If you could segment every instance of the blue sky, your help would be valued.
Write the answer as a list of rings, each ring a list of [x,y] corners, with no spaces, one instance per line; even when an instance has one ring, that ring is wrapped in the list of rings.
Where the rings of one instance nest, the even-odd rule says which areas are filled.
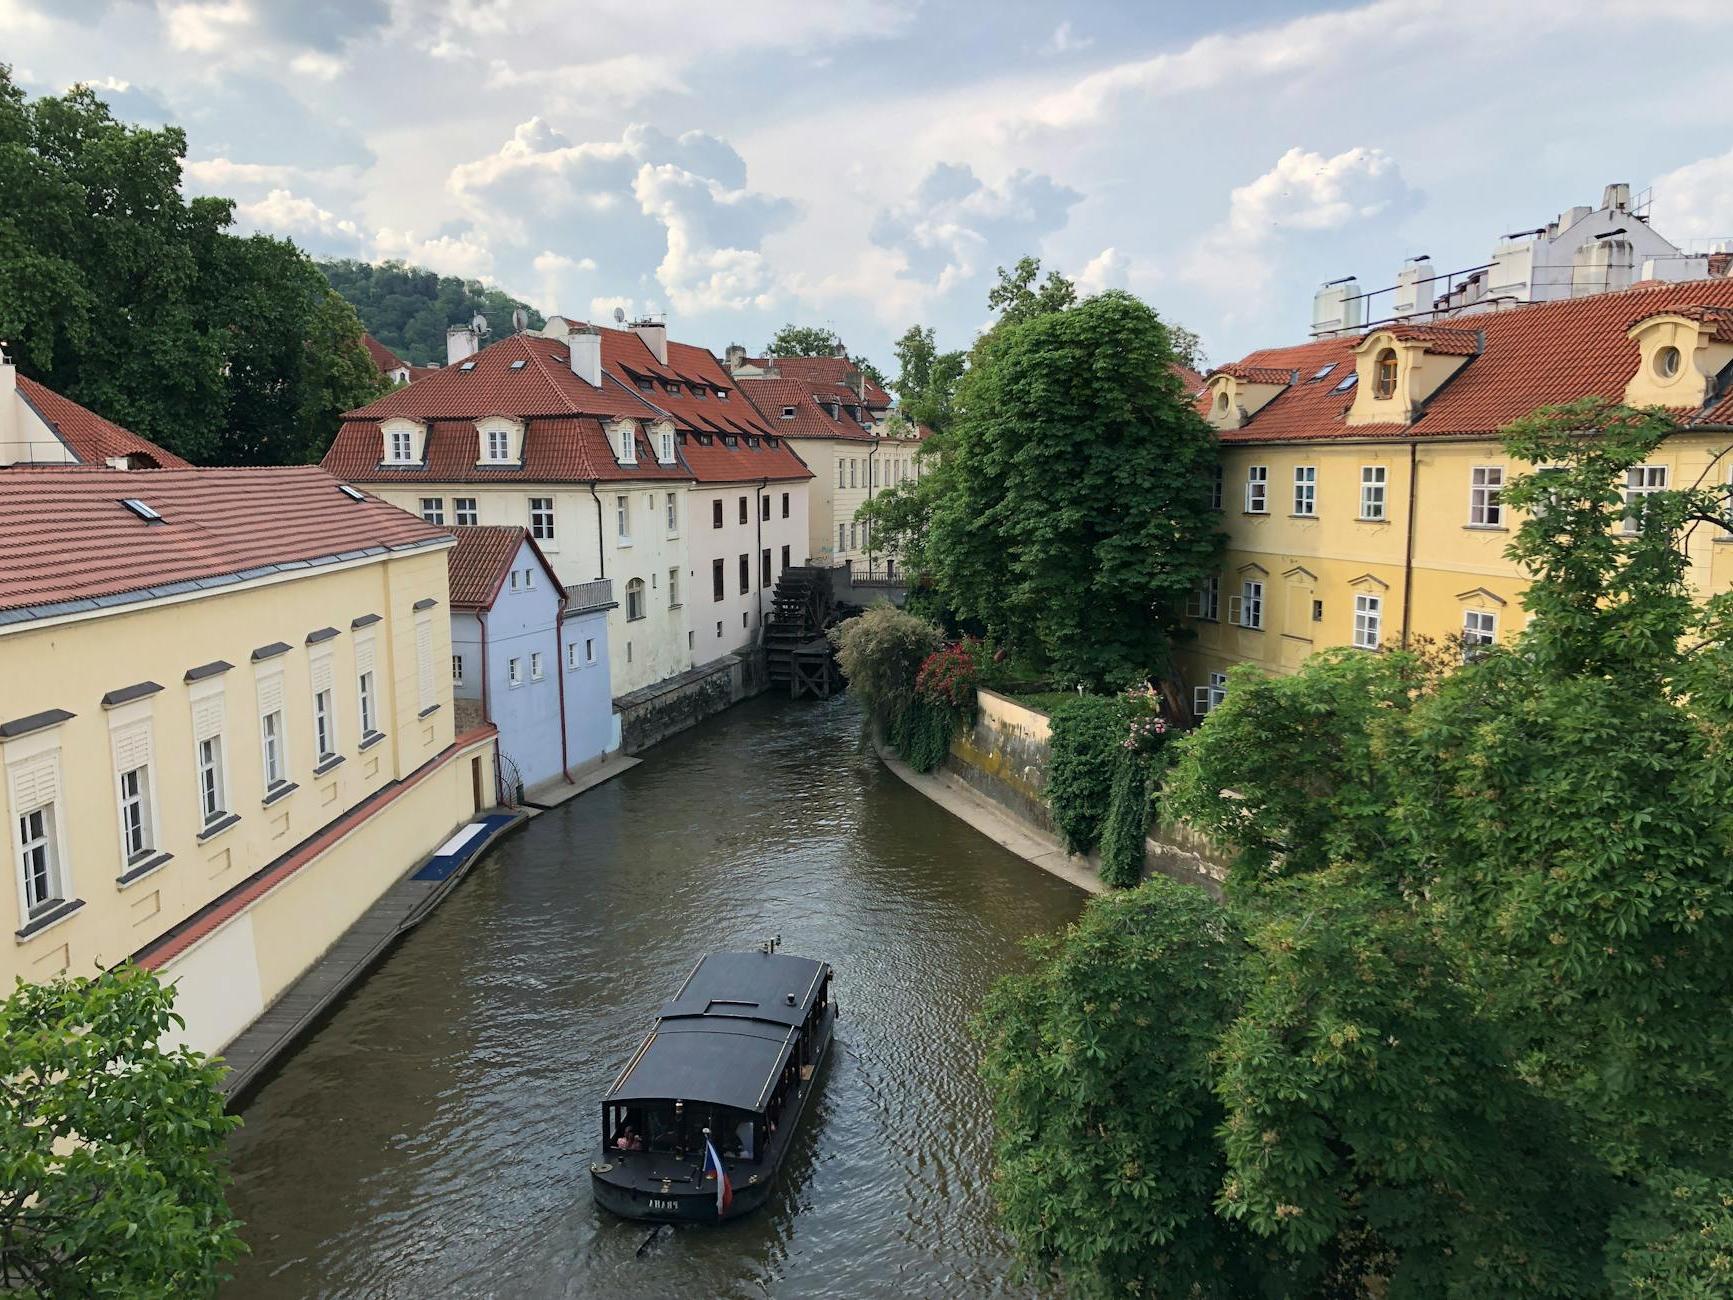
[[[1582,0],[1566,7],[1501,0],[1388,0],[1332,7],[1268,3],[956,4],[925,0],[759,0],[741,5],[625,0],[0,0],[0,60],[37,93],[89,81],[128,119],[180,122],[189,132],[188,190],[233,196],[242,226],[287,235],[315,253],[401,258],[494,282],[550,311],[605,318],[614,306],[666,312],[676,338],[760,347],[783,320],[832,325],[852,348],[891,368],[890,341],[912,322],[935,325],[943,346],[965,347],[984,322],[994,267],[1032,252],[1090,288],[1128,287],[1200,334],[1213,361],[1304,337],[1316,284],[1354,272],[1368,288],[1389,284],[1403,257],[1429,252],[1440,269],[1483,262],[1500,232],[1534,227],[1616,180],[1654,190],[1654,226],[1680,243],[1733,235],[1733,6],[1722,0]]]

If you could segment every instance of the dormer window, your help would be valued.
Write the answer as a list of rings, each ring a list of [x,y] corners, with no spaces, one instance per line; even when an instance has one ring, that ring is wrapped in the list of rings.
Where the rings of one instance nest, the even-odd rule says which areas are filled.
[[[729,390],[725,389],[716,389],[716,395],[719,400],[728,400],[729,396]]]
[[[634,378],[637,386],[641,391],[648,392],[653,391],[654,385],[652,380],[646,377],[640,376]]]
[[[675,435],[673,430],[664,430],[658,432],[658,461],[663,464],[671,464],[675,458]]]
[[[674,382],[664,381],[663,386],[665,392],[669,394],[678,395],[681,390],[680,384]]]
[[[1218,412],[1226,413],[1229,407],[1230,399],[1229,393],[1225,385],[1217,394],[1215,400],[1215,405]]]
[[[502,461],[507,459],[509,455],[509,439],[505,430],[501,429],[488,430],[486,437],[485,458],[492,461]]]
[[[781,410],[781,418],[785,420],[791,420],[795,418],[796,412],[796,408],[792,406],[784,406]]]
[[[516,465],[520,463],[523,432],[522,424],[506,416],[490,416],[477,421],[478,451],[477,465]]]
[[[1374,398],[1387,399],[1393,397],[1396,390],[1398,367],[1397,354],[1393,348],[1384,348],[1377,356],[1374,363]]]
[[[396,429],[389,434],[387,460],[393,462],[407,463],[413,461],[413,449],[412,436],[407,429]]]
[[[382,422],[381,429],[383,440],[383,463],[389,465],[418,465],[422,459],[426,430],[419,422],[401,417],[392,417]]]
[[[623,465],[636,464],[635,428],[628,421],[618,427],[615,436],[615,452],[618,462]]]
[[[1678,374],[1682,361],[1682,355],[1678,347],[1666,346],[1657,350],[1654,359],[1654,367],[1656,374],[1662,378],[1673,378]]]

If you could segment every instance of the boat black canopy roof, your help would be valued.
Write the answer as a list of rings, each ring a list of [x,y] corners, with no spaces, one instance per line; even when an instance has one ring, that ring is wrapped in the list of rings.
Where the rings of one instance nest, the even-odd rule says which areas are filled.
[[[715,953],[701,959],[675,997],[662,1007],[656,1026],[608,1092],[604,1102],[679,1100],[707,1103],[750,1112],[761,1112],[798,1039],[799,1030],[818,995],[827,967],[823,962],[777,953]]]

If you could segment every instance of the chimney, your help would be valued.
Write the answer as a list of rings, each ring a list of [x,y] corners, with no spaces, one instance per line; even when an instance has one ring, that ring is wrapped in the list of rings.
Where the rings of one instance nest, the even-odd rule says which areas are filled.
[[[474,355],[479,350],[479,337],[473,325],[464,325],[447,328],[447,365],[454,365]]]
[[[5,448],[4,462],[9,463],[15,458],[10,454],[11,450],[20,440],[20,409],[22,402],[17,395],[16,370],[13,361],[6,353],[4,344],[0,342],[0,448]]]
[[[1601,205],[1604,209],[1623,211],[1628,208],[1631,196],[1629,183],[1613,183],[1605,186]]]
[[[647,346],[659,364],[667,365],[667,328],[665,322],[646,318],[632,323],[631,328]]]
[[[1322,285],[1314,295],[1312,337],[1322,337],[1356,330],[1364,321],[1364,300],[1361,296],[1357,279],[1351,276]]]
[[[735,372],[744,366],[746,357],[746,350],[743,345],[732,343],[727,346],[725,353],[726,366],[730,372]]]
[[[1399,318],[1411,317],[1421,312],[1423,300],[1429,304],[1432,288],[1432,264],[1429,256],[1423,254],[1410,258],[1399,271],[1392,306],[1393,314]]]
[[[833,355],[843,359],[848,359],[849,354],[845,344],[838,338],[833,347]]]
[[[599,332],[589,328],[573,328],[567,339],[569,350],[569,361],[572,372],[591,386],[599,388],[602,382],[602,340]]]

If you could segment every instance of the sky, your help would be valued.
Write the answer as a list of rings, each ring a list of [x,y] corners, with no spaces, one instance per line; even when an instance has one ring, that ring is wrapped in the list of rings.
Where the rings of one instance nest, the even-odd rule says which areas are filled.
[[[892,341],[914,322],[935,327],[941,347],[966,347],[986,322],[995,269],[1029,253],[1090,289],[1127,288],[1199,335],[1212,362],[1305,338],[1317,285],[1353,273],[1367,289],[1390,285],[1403,258],[1427,252],[1438,270],[1482,264],[1501,233],[1535,227],[1619,180],[1652,192],[1653,227],[1688,247],[1733,234],[1733,5],[1723,0],[1380,0],[1360,5],[1143,3],[946,3],[939,0],[772,0],[695,4],[663,0],[0,0],[0,59],[32,94],[90,83],[123,119],[187,130],[186,191],[232,197],[239,227],[290,237],[313,254],[404,260],[493,283],[549,312],[605,321],[614,311],[666,314],[672,336],[721,350],[732,341],[759,350],[783,321],[823,325],[893,374]]]

